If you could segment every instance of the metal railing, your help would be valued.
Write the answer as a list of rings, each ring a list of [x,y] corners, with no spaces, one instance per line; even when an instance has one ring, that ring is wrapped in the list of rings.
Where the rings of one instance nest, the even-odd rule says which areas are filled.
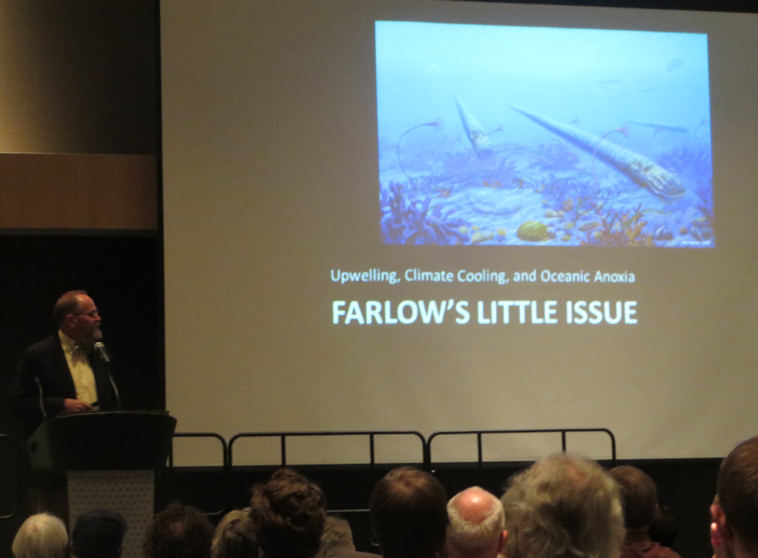
[[[233,435],[228,442],[219,434],[210,432],[194,432],[174,433],[166,468],[161,474],[170,478],[194,467],[180,467],[176,465],[173,442],[178,439],[211,439],[218,443],[219,466],[210,467],[210,473],[213,477],[219,493],[213,495],[224,504],[218,509],[206,513],[210,515],[220,515],[228,508],[231,501],[231,473],[244,471],[245,465],[235,463],[235,447],[245,439],[278,439],[278,456],[267,463],[266,468],[273,466],[280,467],[291,465],[289,442],[299,438],[327,438],[362,437],[366,440],[350,447],[365,448],[365,458],[350,464],[373,470],[379,465],[396,465],[388,460],[380,460],[377,456],[377,439],[394,437],[400,439],[412,439],[412,445],[403,447],[418,458],[401,460],[405,464],[413,464],[431,471],[435,465],[434,446],[435,442],[447,437],[474,437],[476,448],[475,464],[480,467],[492,461],[485,460],[485,438],[504,435],[513,436],[529,434],[560,434],[560,451],[568,451],[569,435],[577,433],[597,433],[607,437],[609,446],[609,459],[614,465],[616,461],[616,439],[608,428],[553,428],[548,429],[507,429],[444,431],[435,432],[426,439],[418,431],[402,430],[374,431],[338,431],[246,432]],[[17,465],[16,472],[18,476],[12,487],[2,489],[9,495],[5,500],[16,500],[13,509],[0,510],[0,519],[11,519],[19,510],[23,491],[17,481],[23,478],[24,447],[8,435],[0,434],[0,445],[2,456]],[[347,466],[347,463],[337,462],[329,464],[315,461],[311,463],[297,463],[304,467],[319,466]],[[360,477],[360,482],[365,484],[373,476]],[[361,487],[362,491],[369,492],[371,487]]]
[[[172,446],[168,458],[168,467],[174,467],[174,456],[173,439],[178,438],[208,438],[216,440],[221,444],[222,465],[225,471],[228,470],[229,464],[228,458],[229,454],[228,449],[228,445],[226,441],[220,434],[208,432],[188,432],[184,433],[174,433],[172,437]]]
[[[280,450],[279,466],[288,466],[287,451],[287,439],[309,437],[347,437],[366,436],[368,444],[368,463],[363,463],[372,466],[376,465],[376,437],[401,436],[405,437],[409,436],[417,438],[420,444],[420,458],[419,463],[424,463],[426,442],[422,434],[416,431],[325,431],[321,432],[278,432],[256,433],[238,433],[229,440],[229,460],[230,467],[234,467],[233,449],[235,445],[239,440],[247,438],[278,438]]]
[[[551,429],[506,429],[451,431],[442,431],[431,434],[426,443],[426,462],[430,469],[435,461],[432,454],[432,443],[439,438],[453,436],[475,436],[476,442],[476,464],[482,466],[485,462],[483,455],[483,440],[486,435],[514,435],[537,434],[560,434],[561,442],[560,451],[568,451],[567,434],[574,433],[598,433],[607,435],[610,446],[609,460],[615,464],[616,460],[616,443],[614,434],[607,428],[555,428]]]
[[[195,501],[195,506],[202,510],[206,515],[219,518],[228,510],[230,501],[228,447],[226,440],[220,434],[209,432],[183,432],[173,434],[166,469],[158,473],[164,481],[181,479],[186,468],[192,470],[192,466],[186,467],[177,466],[175,462],[175,449],[174,440],[179,439],[194,439],[211,440],[219,443],[219,447],[220,465],[215,465],[211,467],[218,488],[215,492],[214,502],[217,507],[209,510]],[[169,499],[173,499],[181,496],[183,500],[199,494],[195,483],[190,483],[190,487],[194,489],[192,494],[185,494],[183,489],[181,494],[173,493]],[[210,483],[203,483],[203,488],[207,490]],[[158,486],[156,486],[156,496],[158,493]]]

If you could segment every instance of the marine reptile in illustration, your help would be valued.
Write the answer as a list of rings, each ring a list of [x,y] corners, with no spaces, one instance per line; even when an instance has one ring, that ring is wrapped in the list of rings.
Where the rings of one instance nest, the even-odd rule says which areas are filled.
[[[654,194],[665,199],[676,199],[681,197],[685,194],[685,190],[678,176],[660,166],[650,159],[593,134],[533,112],[527,109],[509,103],[510,107],[536,123],[576,146],[584,150],[615,168],[628,177],[636,184],[647,189]]]
[[[686,134],[690,132],[690,130],[683,126],[655,122],[633,121],[628,121],[628,124],[642,127],[651,128],[653,129],[655,135],[662,131],[674,133],[679,133]]]
[[[478,157],[492,153],[492,146],[487,132],[473,115],[463,104],[457,95],[453,94],[457,109],[462,123],[467,136]]]

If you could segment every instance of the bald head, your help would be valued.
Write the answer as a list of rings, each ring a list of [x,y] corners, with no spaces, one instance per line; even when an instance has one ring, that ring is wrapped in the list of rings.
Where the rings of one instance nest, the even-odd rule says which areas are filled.
[[[474,486],[460,492],[450,499],[447,506],[450,523],[447,536],[447,550],[450,558],[494,558],[501,549],[505,537],[504,526],[504,514],[501,502],[493,495],[480,487]]]

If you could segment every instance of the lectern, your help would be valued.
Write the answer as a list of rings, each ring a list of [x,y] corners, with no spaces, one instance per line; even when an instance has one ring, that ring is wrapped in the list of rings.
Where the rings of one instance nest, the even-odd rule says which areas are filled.
[[[79,514],[94,508],[106,508],[118,511],[125,517],[128,527],[121,554],[125,558],[142,556],[141,543],[146,528],[154,513],[155,472],[165,466],[169,453],[176,420],[163,411],[116,411],[62,414],[43,422],[28,440],[31,470],[40,472],[59,473],[65,477],[69,526],[72,527]]]

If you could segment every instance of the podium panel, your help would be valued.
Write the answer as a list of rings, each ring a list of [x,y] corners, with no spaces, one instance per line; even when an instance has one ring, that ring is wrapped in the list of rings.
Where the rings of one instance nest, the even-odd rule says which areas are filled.
[[[80,513],[81,514],[97,508],[115,510],[122,514],[128,526],[122,545],[122,558],[142,558],[142,541],[147,528],[153,516],[154,506],[154,480],[155,474],[153,470],[105,470],[103,471],[68,471],[67,476],[67,491],[69,524],[72,529]]]
[[[112,412],[90,412],[59,415],[42,423],[28,440],[31,468],[37,471],[104,470],[160,469],[165,466],[176,421],[164,411],[116,411]]]
[[[56,488],[63,483],[52,482],[54,489],[40,495],[46,509],[64,517],[71,529],[80,514],[98,508],[110,509],[121,513],[128,524],[122,548],[122,558],[141,558],[144,533],[154,514],[156,471],[165,467],[169,453],[176,420],[163,411],[117,411],[113,412],[93,412],[59,415],[42,423],[28,440],[31,470],[42,477],[54,478],[65,477],[65,490]]]

